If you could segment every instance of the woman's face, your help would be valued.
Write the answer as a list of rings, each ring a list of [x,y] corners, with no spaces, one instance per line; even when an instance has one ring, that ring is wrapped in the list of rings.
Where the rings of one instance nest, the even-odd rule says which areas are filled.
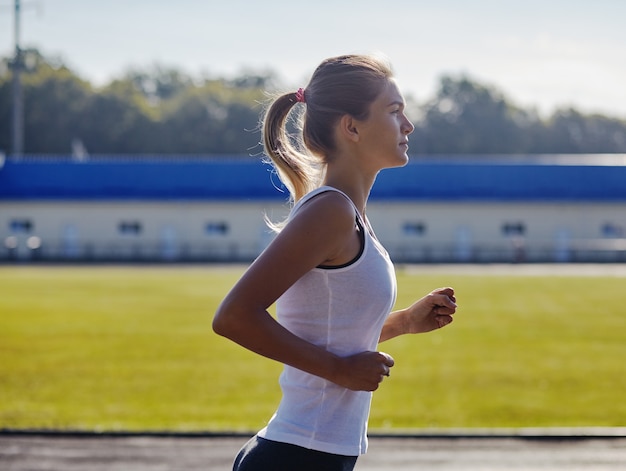
[[[378,169],[402,166],[408,162],[408,135],[413,132],[414,127],[404,113],[405,102],[394,79],[390,79],[386,83],[383,90],[374,102],[370,105],[368,118],[363,121],[358,121],[357,127],[359,134],[359,140],[368,164],[375,165]]]

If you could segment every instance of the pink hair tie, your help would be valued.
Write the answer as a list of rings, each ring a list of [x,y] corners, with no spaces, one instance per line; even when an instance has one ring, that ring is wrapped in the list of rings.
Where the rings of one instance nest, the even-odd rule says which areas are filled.
[[[297,102],[301,103],[305,103],[306,102],[305,97],[305,91],[303,88],[299,88],[295,94],[295,99],[296,97]]]

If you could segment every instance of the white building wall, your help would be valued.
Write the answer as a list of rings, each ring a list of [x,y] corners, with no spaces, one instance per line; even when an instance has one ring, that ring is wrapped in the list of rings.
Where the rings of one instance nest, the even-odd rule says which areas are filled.
[[[2,201],[0,207],[0,260],[48,260],[247,261],[257,256],[273,237],[264,221],[264,214],[278,222],[286,216],[288,208],[277,202],[102,202],[48,201],[12,202]],[[415,202],[381,202],[371,201],[367,212],[379,238],[397,262],[626,261],[626,203],[605,203]]]
[[[287,210],[281,206],[261,203],[153,202],[46,202],[3,202],[0,207],[0,240],[4,241],[0,251],[0,258],[84,259],[189,260],[248,260],[254,258],[271,239],[272,235],[264,221],[264,216],[283,218]],[[30,230],[20,230],[20,223],[30,226]],[[40,244],[32,243],[37,238]],[[34,251],[29,245],[37,247]]]
[[[477,262],[500,261],[569,261],[577,257],[594,258],[598,261],[612,261],[623,254],[626,247],[626,203],[546,203],[542,202],[530,203],[490,202],[410,203],[372,203],[368,208],[369,217],[379,236],[394,258],[421,261],[473,261]]]

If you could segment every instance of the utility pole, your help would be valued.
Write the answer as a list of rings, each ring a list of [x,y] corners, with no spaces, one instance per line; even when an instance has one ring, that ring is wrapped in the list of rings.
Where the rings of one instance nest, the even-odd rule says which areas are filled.
[[[20,156],[23,154],[24,132],[23,99],[21,82],[22,60],[22,55],[20,43],[20,17],[21,9],[20,0],[15,0],[14,15],[14,33],[15,53],[12,68],[13,101],[12,118],[13,129],[12,130],[12,156]]]

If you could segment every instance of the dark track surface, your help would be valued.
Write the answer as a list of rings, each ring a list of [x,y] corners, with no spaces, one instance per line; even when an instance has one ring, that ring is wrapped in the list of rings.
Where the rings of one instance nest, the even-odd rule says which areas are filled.
[[[506,470],[576,471],[580,470],[613,471],[626,469],[626,436],[466,436],[449,436],[388,437],[378,436],[370,437],[370,451],[357,462],[356,470],[400,471],[411,470],[479,471]],[[233,458],[241,445],[247,440],[247,436],[170,436],[50,435],[0,433],[0,471],[185,471],[230,470]]]

